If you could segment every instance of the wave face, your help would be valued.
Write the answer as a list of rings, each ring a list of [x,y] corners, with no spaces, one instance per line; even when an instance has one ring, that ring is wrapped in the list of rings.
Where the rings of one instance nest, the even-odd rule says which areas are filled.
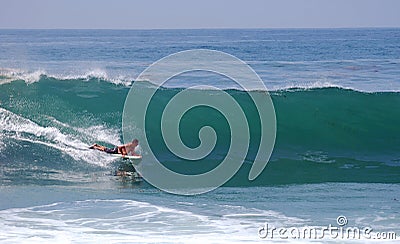
[[[87,180],[87,174],[105,167],[109,166],[112,160],[106,156],[87,149],[88,145],[96,141],[111,144],[121,144],[119,124],[123,102],[122,98],[126,91],[114,85],[94,79],[86,81],[82,80],[59,80],[42,76],[38,82],[32,83],[20,80],[2,84],[0,91],[0,127],[1,131],[0,138],[0,149],[1,153],[0,160],[2,164],[1,179],[5,182],[11,182],[19,184],[33,183],[46,184],[68,184]]]
[[[326,182],[369,182],[396,183],[400,182],[400,114],[398,107],[400,103],[400,92],[381,92],[369,93],[334,87],[323,87],[308,89],[293,88],[270,92],[274,104],[277,118],[277,135],[275,148],[271,160],[261,175],[253,183],[247,180],[248,173],[258,149],[260,127],[257,112],[247,93],[239,90],[226,90],[245,109],[250,128],[250,146],[245,163],[237,174],[226,184],[236,186]],[[68,184],[85,181],[89,172],[108,169],[113,165],[113,161],[101,153],[85,149],[94,142],[110,145],[121,144],[121,119],[125,98],[129,90],[127,84],[117,84],[98,78],[59,79],[42,75],[38,81],[33,83],[23,80],[18,80],[2,83],[0,91],[0,161],[2,165],[1,178],[4,184],[34,183],[41,184]],[[169,100],[183,88],[164,88],[157,92],[150,105],[151,112],[148,116],[146,127],[150,144],[155,154],[164,165],[178,172],[197,174],[213,169],[222,160],[230,145],[230,133],[228,124],[221,114],[214,110],[204,107],[198,107],[188,111],[183,118],[180,125],[180,132],[183,142],[190,147],[195,147],[199,144],[198,131],[205,125],[211,125],[217,133],[217,143],[212,153],[202,160],[190,162],[175,156],[166,148],[161,136],[160,122],[162,111]],[[213,90],[195,90],[207,96],[213,96]],[[142,81],[143,89],[147,89],[152,84]]]

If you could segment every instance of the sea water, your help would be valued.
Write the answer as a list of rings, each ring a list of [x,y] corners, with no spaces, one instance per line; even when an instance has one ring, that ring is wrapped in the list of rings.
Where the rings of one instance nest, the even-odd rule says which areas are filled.
[[[285,234],[272,236],[271,228],[291,230],[309,228],[342,227],[372,228],[372,234],[395,232],[399,237],[400,201],[400,29],[214,29],[210,30],[0,30],[0,241],[7,242],[232,242],[278,240],[299,241],[345,241],[352,238],[329,236],[327,231],[324,238],[296,238]],[[260,176],[253,181],[248,181],[248,173],[258,148],[260,127],[251,109],[247,113],[252,139],[246,160],[235,176],[220,188],[202,195],[186,196],[168,194],[144,182],[136,183],[114,175],[114,171],[126,161],[86,148],[94,142],[110,146],[122,144],[122,116],[125,99],[133,82],[139,82],[143,89],[152,87],[152,79],[134,80],[146,67],[169,54],[189,49],[208,49],[222,51],[238,57],[252,67],[265,83],[275,107],[277,126],[276,142],[270,161]],[[191,148],[199,145],[198,133],[202,126],[210,125],[217,131],[218,141],[212,153],[200,161],[193,162],[174,156],[163,142],[159,123],[163,109],[170,99],[185,88],[195,85],[211,85],[224,90],[244,107],[252,107],[248,94],[260,91],[244,91],[229,79],[205,72],[193,72],[174,78],[158,91],[152,103],[148,131],[154,152],[164,165],[177,172],[189,174],[203,173],[218,165],[228,150],[230,139],[229,127],[220,113],[202,108],[188,113],[179,127],[182,140]],[[212,90],[200,90],[205,97],[214,95]],[[347,225],[339,225],[338,217],[346,217]],[[267,224],[270,232],[268,236],[263,236]],[[144,156],[142,164],[149,163]]]

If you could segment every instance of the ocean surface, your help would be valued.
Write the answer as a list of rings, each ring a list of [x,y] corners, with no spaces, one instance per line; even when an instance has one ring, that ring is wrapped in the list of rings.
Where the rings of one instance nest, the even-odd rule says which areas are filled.
[[[400,29],[212,29],[208,30],[0,30],[0,242],[58,243],[183,242],[225,242],[282,241],[277,235],[260,238],[260,228],[266,225],[278,228],[293,228],[338,226],[337,217],[345,216],[348,222],[344,227],[371,228],[374,232],[395,233],[400,237]],[[258,90],[244,90],[227,78],[201,71],[183,74],[170,80],[158,91],[151,104],[146,131],[154,153],[164,166],[180,173],[201,174],[216,167],[229,149],[230,137],[229,125],[221,113],[202,107],[187,112],[180,123],[180,137],[189,148],[199,146],[199,130],[205,126],[213,126],[218,138],[215,148],[206,158],[193,162],[176,156],[166,147],[160,131],[161,115],[168,101],[186,88],[197,85],[211,85],[224,90],[244,108],[249,123],[251,139],[245,161],[234,177],[221,187],[202,195],[184,196],[166,193],[145,182],[134,182],[126,178],[114,175],[114,171],[128,162],[88,148],[94,142],[110,146],[122,144],[122,116],[126,97],[132,84],[139,81],[144,90],[153,86],[151,79],[135,80],[140,73],[154,62],[168,55],[190,49],[208,49],[226,52],[246,62],[262,78],[274,104],[277,126],[275,146],[270,160],[263,172],[253,181],[248,180],[249,171],[258,149],[260,129],[258,116],[248,95]],[[348,241],[327,236],[323,239],[311,239],[315,242]],[[207,98],[214,95],[214,90],[194,90]],[[152,164],[146,158],[147,152],[140,149],[143,165]],[[289,238],[284,241],[308,242],[308,238]]]

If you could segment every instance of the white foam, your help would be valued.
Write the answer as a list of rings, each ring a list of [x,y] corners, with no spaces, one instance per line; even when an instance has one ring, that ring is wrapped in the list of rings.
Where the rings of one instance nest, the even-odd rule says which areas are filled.
[[[330,239],[328,235],[323,239],[281,239],[277,238],[261,240],[258,236],[258,230],[267,220],[270,225],[278,228],[281,226],[303,228],[313,228],[319,231],[327,226],[307,225],[306,221],[298,218],[288,217],[283,214],[269,210],[263,210],[231,205],[208,205],[204,208],[213,208],[216,212],[212,214],[206,212],[202,214],[189,211],[180,210],[175,207],[162,206],[146,202],[122,199],[112,200],[93,199],[83,201],[61,202],[46,205],[24,208],[14,208],[0,211],[0,227],[2,231],[0,241],[15,242],[36,242],[47,243],[62,242],[97,243],[110,242],[147,243],[152,242],[175,243],[179,242],[186,243],[236,243],[262,241],[278,241],[302,243],[307,243],[311,241],[315,243],[320,243],[340,241],[353,241],[355,240]],[[233,214],[219,214],[226,209],[238,212]],[[362,238],[363,242],[375,241]]]
[[[29,84],[37,82],[44,76],[60,80],[83,80],[88,81],[91,79],[100,79],[118,85],[130,86],[132,84],[133,78],[123,75],[119,74],[112,76],[104,70],[99,68],[90,69],[85,71],[75,71],[72,73],[61,73],[63,74],[55,73],[50,73],[46,71],[41,69],[30,71],[20,69],[0,68],[0,75],[2,78],[0,81],[0,85],[3,84],[18,80],[22,80]]]
[[[119,139],[119,133],[117,130],[108,128],[106,126],[102,125],[95,125],[84,128],[75,127],[59,121],[53,117],[49,116],[45,116],[55,124],[62,126],[62,127],[71,129],[78,132],[83,135],[84,135],[87,142],[90,143],[94,141],[99,141],[114,145],[118,144],[122,144],[121,143]]]
[[[306,83],[290,82],[286,82],[284,86],[280,85],[272,87],[272,91],[289,90],[297,90],[295,89],[307,90],[321,88],[335,88],[350,89],[355,90],[354,88],[350,87],[341,86],[328,81],[317,81],[313,82]]]
[[[35,207],[4,210],[0,212],[0,227],[2,231],[0,241],[5,240],[13,242],[25,241],[52,242],[60,240],[64,237],[68,237],[67,242],[189,242],[198,243],[213,242],[226,243],[249,241],[258,241],[257,231],[258,225],[251,229],[245,227],[239,223],[233,223],[231,219],[219,219],[212,216],[207,216],[194,213],[132,200],[87,200],[68,203],[59,203]]]
[[[70,156],[74,159],[101,166],[105,166],[111,161],[115,160],[101,153],[88,149],[88,144],[84,141],[106,141],[104,142],[119,144],[117,133],[112,133],[110,129],[105,129],[102,125],[93,126],[86,128],[74,128],[80,132],[78,135],[70,134],[65,134],[55,127],[47,127],[41,126],[30,120],[22,117],[0,107],[0,131],[7,132],[7,136],[14,139],[31,143],[39,144],[56,149]],[[59,125],[66,125],[64,124],[57,121]],[[4,137],[3,139],[3,146],[4,144]]]
[[[28,84],[33,83],[39,81],[42,76],[46,75],[45,71],[40,69],[35,71],[25,71],[17,69],[7,69],[1,68],[0,71],[0,76],[2,76],[6,78],[0,80],[0,85],[2,84],[11,82],[17,80],[22,80],[26,82]]]

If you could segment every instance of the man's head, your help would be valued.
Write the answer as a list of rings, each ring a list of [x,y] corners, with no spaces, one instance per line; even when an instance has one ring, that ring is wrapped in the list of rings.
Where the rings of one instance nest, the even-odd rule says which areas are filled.
[[[136,146],[137,146],[139,142],[138,139],[133,139],[135,140],[132,140],[131,144],[132,144]]]

